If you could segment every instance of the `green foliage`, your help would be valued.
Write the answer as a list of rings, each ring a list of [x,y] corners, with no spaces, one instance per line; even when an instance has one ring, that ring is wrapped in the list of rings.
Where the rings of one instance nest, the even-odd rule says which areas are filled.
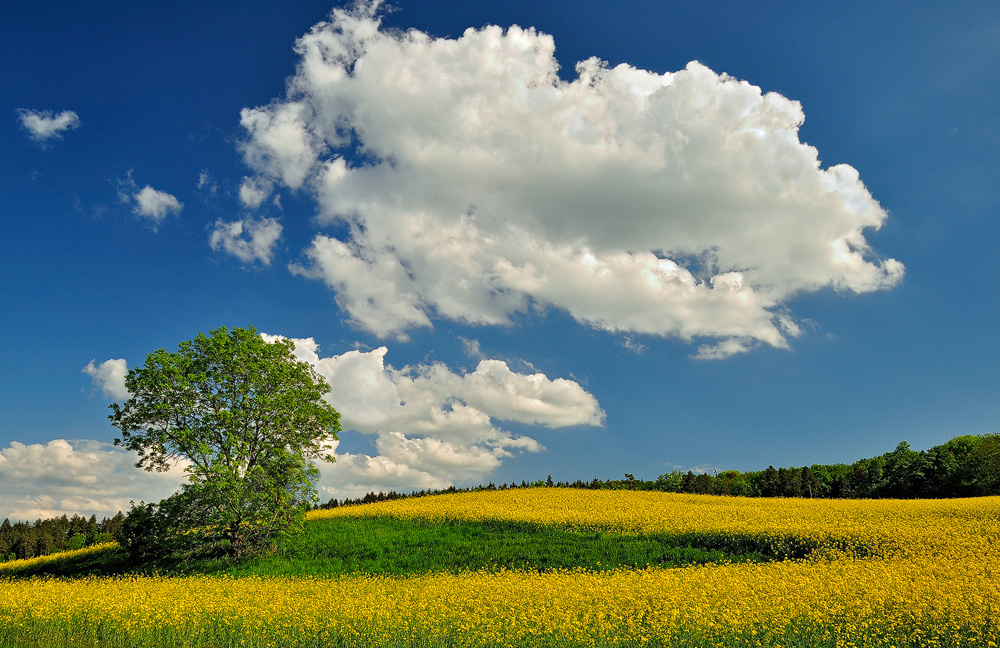
[[[979,441],[969,453],[969,467],[964,477],[979,485],[980,490],[984,493],[1000,494],[1000,434],[979,436]]]
[[[157,505],[141,502],[137,505],[133,502],[130,511],[115,536],[116,540],[123,549],[127,551],[134,560],[139,561],[150,557],[155,553],[158,542],[158,536],[162,534],[162,521],[157,517]]]
[[[183,506],[183,497],[179,494],[158,503],[134,503],[115,537],[120,546],[128,553],[134,563],[138,564],[156,560],[164,556],[181,556],[198,539],[195,531],[188,532],[189,520]],[[182,515],[180,519],[175,518],[174,514]]]
[[[152,528],[153,546],[136,539],[146,552],[187,551],[187,540],[222,548],[237,556],[273,549],[301,528],[305,509],[315,501],[315,484],[319,473],[312,460],[319,458],[333,460],[324,450],[340,429],[338,413],[322,399],[329,389],[324,380],[307,364],[294,359],[292,341],[265,342],[253,328],[228,330],[224,327],[180,344],[176,354],[161,349],[147,356],[144,366],[130,370],[125,381],[131,397],[122,405],[112,404],[109,418],[122,434],[114,443],[139,454],[138,468],[166,471],[174,461],[184,460],[189,479],[179,493],[152,512],[152,518],[174,528]],[[145,520],[151,512],[133,510]]]

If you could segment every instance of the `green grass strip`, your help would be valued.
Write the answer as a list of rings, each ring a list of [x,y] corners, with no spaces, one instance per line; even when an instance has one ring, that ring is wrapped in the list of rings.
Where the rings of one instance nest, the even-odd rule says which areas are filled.
[[[129,573],[260,575],[296,575],[327,576],[361,573],[403,576],[431,572],[526,570],[542,572],[578,568],[596,571],[653,567],[679,567],[699,564],[771,560],[785,556],[773,556],[757,541],[693,534],[682,536],[623,536],[601,532],[579,532],[538,524],[495,521],[480,522],[403,520],[389,517],[344,517],[309,521],[303,534],[277,555],[247,560],[205,559],[195,561],[132,564],[123,550],[112,550],[43,563],[5,572],[2,577],[17,578],[40,576],[79,577],[88,575],[111,576]]]
[[[518,570],[545,571],[576,568],[592,570],[638,569],[650,566],[671,567],[711,563],[766,560],[765,556],[755,553],[727,553],[720,549],[700,547],[686,539],[663,536],[621,536],[604,533],[577,533],[549,526],[506,522],[435,522],[381,518],[347,517],[309,522],[304,535],[282,554],[226,567],[225,573],[236,575],[306,575],[364,573],[402,576],[430,572],[442,572]]]

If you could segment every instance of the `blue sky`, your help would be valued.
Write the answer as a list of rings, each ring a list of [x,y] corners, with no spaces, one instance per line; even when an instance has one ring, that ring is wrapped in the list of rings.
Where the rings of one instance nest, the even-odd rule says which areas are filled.
[[[0,517],[114,512],[132,500],[164,497],[179,483],[180,472],[146,476],[112,442],[106,405],[123,397],[121,375],[153,352],[221,326],[247,326],[292,339],[334,386],[329,399],[345,416],[336,465],[324,467],[320,497],[524,479],[654,478],[663,472],[844,462],[889,451],[902,439],[921,449],[961,434],[997,433],[1000,414],[998,359],[1000,100],[1000,12],[993,3],[764,3],[398,2],[388,8],[311,2],[0,4],[0,216],[1,220]]]

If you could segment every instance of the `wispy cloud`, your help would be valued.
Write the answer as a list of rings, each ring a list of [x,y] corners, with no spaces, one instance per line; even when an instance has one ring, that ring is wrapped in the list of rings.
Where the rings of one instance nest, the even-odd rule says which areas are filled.
[[[640,343],[635,341],[630,337],[626,336],[622,342],[622,346],[627,349],[638,355],[643,354],[647,350],[646,346]]]
[[[209,196],[213,197],[218,195],[219,189],[218,183],[207,170],[202,170],[199,175],[197,186],[197,189]]]
[[[470,358],[478,360],[484,359],[485,355],[482,351],[481,346],[479,341],[475,339],[469,339],[464,337],[460,337],[463,349],[466,355]]]

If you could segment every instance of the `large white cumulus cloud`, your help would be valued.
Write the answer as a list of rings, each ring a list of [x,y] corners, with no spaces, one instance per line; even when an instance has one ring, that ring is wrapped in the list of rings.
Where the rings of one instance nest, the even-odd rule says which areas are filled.
[[[483,359],[474,371],[460,374],[439,363],[397,369],[385,363],[386,347],[322,357],[313,338],[294,339],[296,357],[311,364],[330,384],[329,402],[342,414],[342,428],[375,436],[376,454],[336,453],[337,462],[323,467],[323,492],[328,496],[355,496],[373,490],[403,490],[444,487],[453,483],[476,483],[518,451],[537,452],[544,449],[534,438],[513,434],[497,426],[496,422],[509,421],[552,428],[579,425],[603,425],[605,414],[594,397],[574,381],[512,371],[503,360]],[[278,337],[263,335],[271,342]]]
[[[891,287],[902,278],[903,264],[873,256],[862,232],[880,226],[887,216],[849,165],[822,168],[816,149],[798,140],[803,113],[799,103],[694,63],[679,72],[659,74],[623,65],[610,68],[595,58],[577,64],[573,81],[559,79],[553,37],[520,27],[469,29],[458,40],[381,30],[375,4],[362,2],[350,10],[337,10],[296,43],[301,61],[284,98],[243,112],[245,161],[255,170],[254,187],[304,188],[317,198],[320,222],[349,224],[348,237],[316,236],[303,263],[292,270],[327,282],[354,324],[384,337],[443,318],[478,324],[506,324],[512,314],[534,305],[563,308],[579,321],[607,330],[716,340],[702,355],[720,356],[761,342],[781,347],[799,330],[781,306],[793,294],[825,288],[863,292]]]

